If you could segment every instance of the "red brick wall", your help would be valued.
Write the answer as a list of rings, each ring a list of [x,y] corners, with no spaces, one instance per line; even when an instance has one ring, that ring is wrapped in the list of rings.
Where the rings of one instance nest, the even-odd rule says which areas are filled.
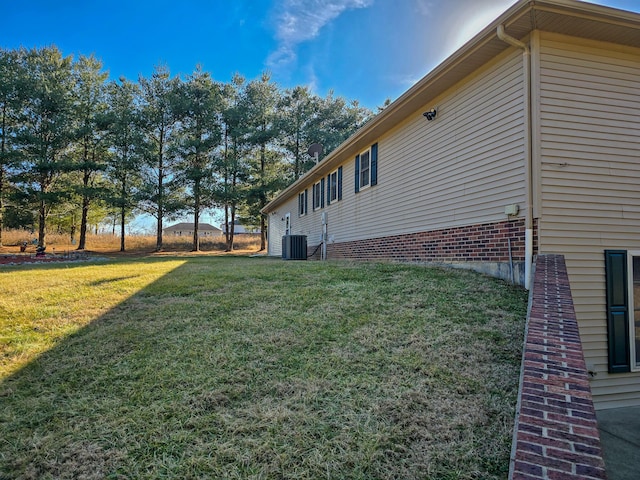
[[[584,360],[564,257],[559,255],[542,255],[537,257],[533,285],[530,294],[530,310],[528,316],[518,406],[514,436],[512,461],[509,478],[514,480],[567,479],[606,479],[595,412],[592,401],[588,373]]]
[[[411,262],[437,261],[442,262],[461,262],[468,261],[509,262],[509,238],[511,242],[512,258],[514,262],[524,262],[525,248],[525,231],[523,218],[515,220],[436,230],[432,231],[331,244],[327,246],[328,258],[383,259]],[[309,254],[313,253],[315,246],[309,246]],[[312,258],[319,258],[319,250]]]

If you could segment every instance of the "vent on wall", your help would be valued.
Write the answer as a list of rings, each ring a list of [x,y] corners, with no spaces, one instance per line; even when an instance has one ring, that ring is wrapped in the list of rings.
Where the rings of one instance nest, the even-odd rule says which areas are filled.
[[[282,237],[282,260],[307,260],[307,235],[286,235]]]

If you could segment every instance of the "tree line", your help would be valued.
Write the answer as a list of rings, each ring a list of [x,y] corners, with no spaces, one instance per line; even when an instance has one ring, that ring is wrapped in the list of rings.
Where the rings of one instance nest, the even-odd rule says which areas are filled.
[[[163,221],[188,214],[194,221],[193,250],[199,249],[198,224],[204,210],[216,207],[224,210],[227,249],[232,249],[235,219],[261,227],[261,248],[265,249],[265,221],[260,211],[275,194],[314,165],[314,160],[306,152],[311,143],[321,143],[328,154],[373,116],[371,110],[332,94],[320,98],[304,86],[282,89],[266,73],[251,81],[238,74],[227,82],[219,82],[198,66],[189,76],[172,76],[167,66],[157,66],[150,77],[139,76],[137,83],[123,78],[111,81],[100,60],[92,56],[64,56],[56,46],[30,49],[0,49],[0,247],[4,228],[37,228],[38,245],[46,246],[47,227],[52,224],[78,238],[78,249],[85,249],[88,226],[110,219],[120,228],[121,251],[125,251],[125,226],[135,214],[148,213],[156,219],[156,250],[162,250]]]

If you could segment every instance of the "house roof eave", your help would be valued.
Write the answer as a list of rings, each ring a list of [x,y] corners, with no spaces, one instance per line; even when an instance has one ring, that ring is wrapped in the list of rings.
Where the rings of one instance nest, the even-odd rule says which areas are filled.
[[[334,150],[324,159],[284,190],[260,211],[265,214],[274,210],[306,185],[314,183],[336,168],[348,158],[352,157],[373,143],[385,133],[412,115],[418,114],[424,106],[498,55],[511,47],[497,37],[497,26],[502,25],[510,36],[519,39],[525,38],[535,30],[539,30],[601,41],[615,41],[628,46],[640,48],[640,14],[572,0],[520,0],[512,6],[410,88]]]

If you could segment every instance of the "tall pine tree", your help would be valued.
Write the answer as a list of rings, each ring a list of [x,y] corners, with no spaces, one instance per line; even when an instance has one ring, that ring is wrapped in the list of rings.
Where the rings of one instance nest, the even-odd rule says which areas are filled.
[[[10,176],[16,160],[16,153],[15,136],[17,125],[17,119],[20,108],[21,99],[20,95],[21,75],[23,66],[21,61],[24,55],[24,51],[6,50],[0,48],[0,246],[2,246],[2,239],[5,222],[5,208],[10,186]]]
[[[319,98],[311,94],[308,88],[299,86],[285,91],[281,99],[279,111],[280,127],[280,142],[292,159],[292,180],[296,180],[313,165],[307,153],[309,146],[314,143],[321,143],[321,138],[313,138],[311,127],[318,114],[319,108]]]
[[[100,173],[104,171],[106,167],[107,146],[105,140],[107,130],[106,117],[107,105],[105,95],[105,82],[107,78],[107,73],[102,71],[102,63],[93,57],[80,56],[78,60],[73,64],[74,86],[73,90],[75,130],[74,164],[72,168],[80,174],[81,182],[77,189],[81,200],[81,211],[80,236],[77,250],[84,250],[86,246],[87,222],[91,201],[99,197],[103,189],[96,182]],[[75,229],[75,225],[71,225],[72,233]]]
[[[264,250],[266,246],[266,219],[260,212],[274,194],[284,186],[282,171],[282,155],[276,147],[279,130],[278,114],[277,107],[280,101],[280,91],[268,73],[264,73],[260,79],[249,82],[246,87],[241,103],[247,123],[247,140],[252,149],[249,160],[253,165],[250,181],[246,206],[248,219],[259,222],[261,235],[260,250]]]
[[[209,74],[198,68],[186,81],[182,86],[177,108],[181,120],[176,143],[177,155],[176,176],[186,187],[186,201],[188,209],[192,212],[194,224],[192,251],[199,251],[199,228],[200,218],[203,208],[213,206],[214,177],[213,158],[221,140],[221,88],[211,78]]]
[[[237,209],[244,197],[246,179],[248,175],[248,164],[245,155],[248,150],[246,118],[243,111],[241,101],[246,84],[243,76],[235,75],[230,83],[224,84],[222,92],[223,105],[222,110],[222,125],[223,129],[221,151],[216,157],[214,162],[216,174],[219,179],[214,191],[216,202],[224,208],[224,228],[227,252],[233,250]]]
[[[71,193],[63,187],[59,189],[57,184],[62,176],[68,169],[67,150],[73,138],[72,123],[73,118],[72,105],[72,90],[71,57],[64,57],[56,47],[46,47],[41,49],[34,49],[28,52],[25,59],[25,80],[24,91],[28,92],[19,115],[19,127],[16,134],[16,143],[20,150],[21,170],[20,179],[22,188],[37,205],[39,230],[38,241],[40,246],[46,246],[46,222],[52,206]]]
[[[135,208],[137,192],[141,182],[141,171],[144,155],[145,142],[141,124],[141,117],[138,102],[140,91],[137,84],[132,83],[123,78],[118,82],[112,82],[107,85],[107,94],[109,109],[107,114],[108,122],[108,134],[107,141],[111,154],[108,159],[107,172],[112,184],[112,191],[108,197],[109,203],[117,209],[117,216],[120,226],[120,251],[125,252],[125,228],[127,219]]]
[[[145,185],[143,191],[143,203],[147,212],[156,218],[156,251],[162,250],[163,244],[163,219],[177,212],[183,205],[175,190],[174,173],[175,157],[171,155],[171,149],[175,141],[175,132],[179,119],[177,108],[179,97],[180,80],[176,77],[171,78],[168,68],[161,66],[157,66],[150,79],[140,78],[142,108],[141,113],[147,144],[145,162]]]

